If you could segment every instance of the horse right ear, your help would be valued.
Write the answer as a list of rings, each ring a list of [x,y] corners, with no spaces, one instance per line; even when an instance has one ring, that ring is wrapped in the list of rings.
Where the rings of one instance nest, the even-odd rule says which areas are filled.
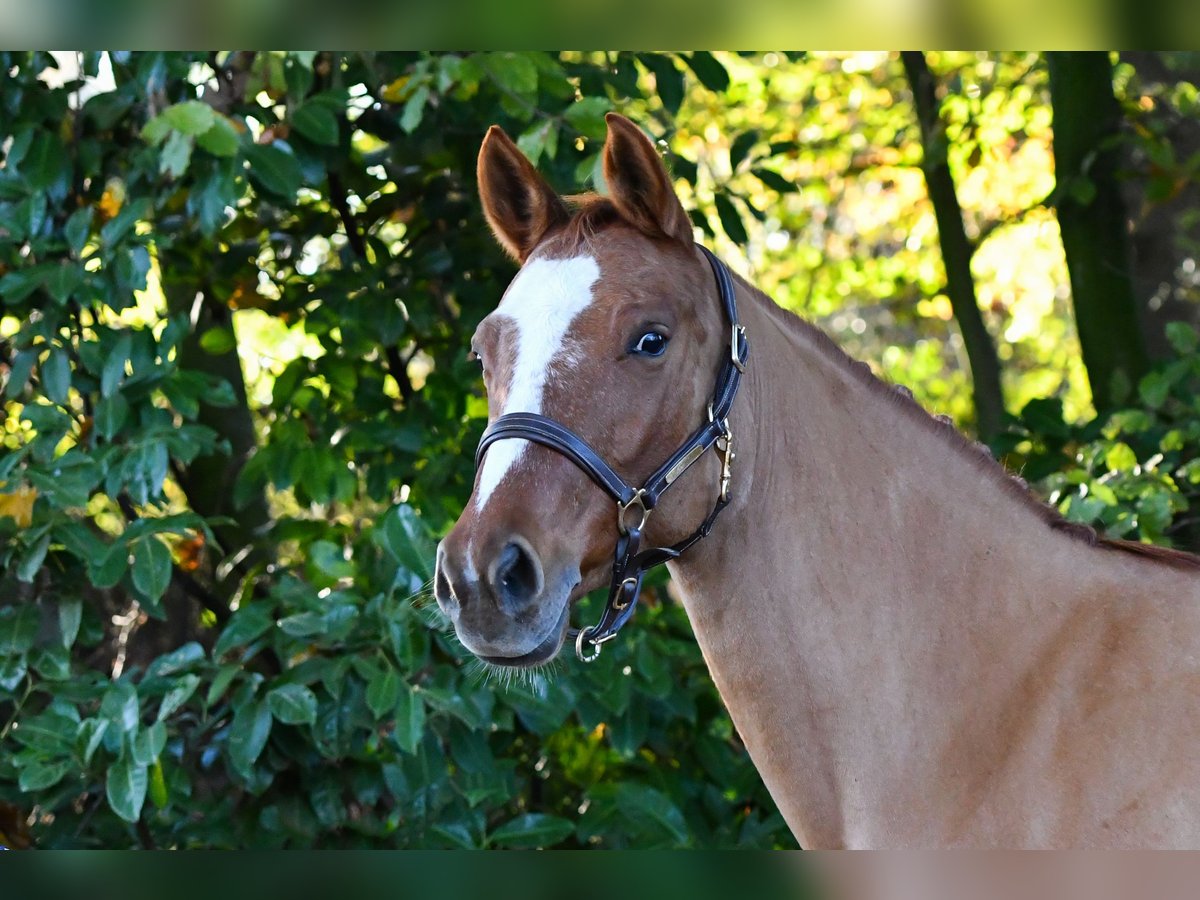
[[[484,213],[495,236],[503,248],[520,263],[524,262],[551,228],[568,220],[569,214],[562,200],[537,171],[503,130],[494,124],[488,131],[481,146],[477,166],[478,187]]]

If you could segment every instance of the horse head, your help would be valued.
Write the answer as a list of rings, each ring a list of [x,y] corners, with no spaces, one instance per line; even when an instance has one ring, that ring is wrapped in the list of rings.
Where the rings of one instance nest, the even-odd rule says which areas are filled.
[[[614,544],[629,557],[633,535],[654,545],[687,539],[718,501],[722,458],[707,451],[720,436],[720,421],[689,451],[723,371],[719,347],[729,345],[730,325],[719,301],[732,293],[732,282],[720,291],[712,276],[718,265],[693,243],[692,227],[651,141],[629,120],[610,113],[602,163],[609,196],[559,197],[499,127],[489,129],[478,156],[478,181],[483,210],[498,242],[522,266],[495,310],[481,322],[471,341],[471,354],[482,366],[493,427],[526,420],[560,428],[609,470],[616,489],[561,444],[520,429],[484,447],[470,500],[438,550],[435,595],[465,647],[489,663],[530,667],[554,658],[567,638],[572,603],[612,577]],[[661,473],[654,483],[664,487],[687,468],[699,473],[688,486],[663,495],[630,489]],[[677,449],[685,450],[669,472],[661,468]]]

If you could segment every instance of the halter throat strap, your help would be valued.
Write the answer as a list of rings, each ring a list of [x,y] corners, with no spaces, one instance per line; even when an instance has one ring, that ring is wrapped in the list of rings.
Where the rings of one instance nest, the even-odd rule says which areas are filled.
[[[638,489],[631,485],[587,443],[563,424],[537,413],[519,412],[500,416],[484,431],[474,461],[478,469],[488,448],[498,440],[523,439],[548,447],[568,458],[616,501],[618,538],[615,546],[612,579],[606,604],[599,622],[576,633],[576,653],[585,663],[598,657],[601,645],[615,636],[635,611],[645,570],[677,558],[709,533],[718,515],[728,503],[728,490],[733,450],[728,419],[749,354],[748,339],[738,317],[732,276],[727,267],[702,245],[696,245],[710,263],[717,285],[719,297],[731,330],[725,358],[718,375],[707,418],[674,453],[655,470]],[[692,534],[676,544],[642,550],[643,534],[647,519],[664,492],[713,446],[723,454],[720,492],[712,511]]]

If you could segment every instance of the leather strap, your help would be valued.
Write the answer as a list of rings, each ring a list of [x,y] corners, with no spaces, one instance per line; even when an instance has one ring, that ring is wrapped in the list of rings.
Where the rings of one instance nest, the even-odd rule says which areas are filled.
[[[677,558],[709,533],[718,515],[729,502],[725,487],[731,451],[727,444],[722,489],[711,512],[693,533],[676,544],[641,551],[645,514],[638,523],[626,522],[626,509],[638,504],[647,515],[667,488],[719,442],[732,440],[727,422],[749,354],[748,338],[738,319],[733,279],[727,267],[703,246],[697,245],[709,262],[717,284],[719,297],[732,331],[708,412],[708,419],[637,489],[624,480],[589,444],[564,425],[540,414],[521,412],[500,416],[484,431],[474,460],[478,469],[488,448],[498,440],[521,439],[544,445],[567,457],[618,503],[618,537],[614,551],[613,571],[607,601],[599,622],[577,632],[576,650],[581,660],[590,661],[598,655],[601,644],[613,637],[635,612],[645,570]],[[586,656],[582,647],[585,642],[594,646],[593,655]]]

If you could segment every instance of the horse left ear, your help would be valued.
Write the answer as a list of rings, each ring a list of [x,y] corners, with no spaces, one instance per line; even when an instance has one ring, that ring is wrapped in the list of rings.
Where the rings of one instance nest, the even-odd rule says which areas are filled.
[[[603,170],[611,199],[623,217],[645,234],[654,237],[666,237],[691,247],[693,240],[692,225],[673,189],[670,178],[652,142],[632,121],[615,113],[606,115],[608,131],[603,153]]]
[[[497,240],[514,259],[523,264],[549,231],[569,218],[567,209],[559,197],[502,129],[493,124],[486,134],[478,156],[477,173],[480,198],[485,216]]]

